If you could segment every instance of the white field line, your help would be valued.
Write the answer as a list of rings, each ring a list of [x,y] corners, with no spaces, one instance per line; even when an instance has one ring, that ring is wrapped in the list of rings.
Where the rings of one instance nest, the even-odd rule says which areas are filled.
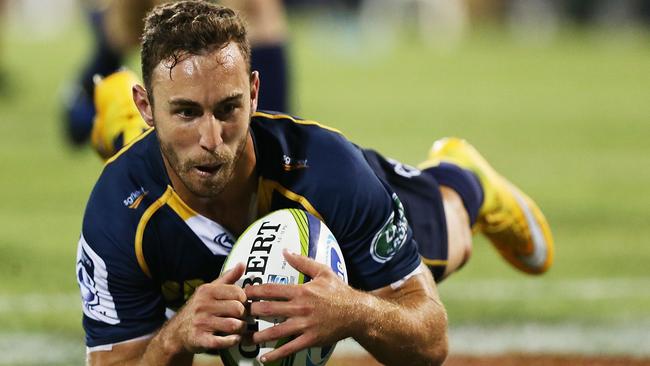
[[[625,355],[643,357],[650,357],[650,322],[644,322],[636,324],[617,325],[606,327],[589,326],[573,324],[554,325],[532,324],[505,325],[488,327],[464,326],[450,329],[451,352],[457,354],[474,354],[481,355],[510,353],[514,352],[521,353],[577,354],[594,355]]]
[[[61,337],[56,334],[50,333],[37,333],[19,332],[5,333],[0,330],[0,365],[50,365],[54,364],[69,365],[84,365],[85,357],[85,348],[83,345],[83,337],[77,340]]]
[[[528,324],[492,326],[471,326],[451,327],[449,331],[450,353],[458,355],[494,355],[510,353],[521,353],[583,355],[620,355],[638,357],[650,357],[650,323],[623,326],[603,327],[592,327],[574,324],[556,325]],[[351,338],[338,343],[334,355],[359,355],[367,352]]]
[[[28,313],[33,314],[46,313],[50,313],[54,314],[60,311],[78,311],[80,319],[82,314],[81,299],[79,292],[67,293],[45,294],[38,293],[16,294],[0,294],[0,316],[10,313]]]
[[[442,283],[439,288],[443,302],[447,299],[474,301],[486,301],[495,302],[517,300],[541,300],[548,301],[551,294],[553,300],[571,300],[582,301],[627,299],[650,300],[650,277],[644,278],[637,277],[633,278],[592,278],[586,279],[546,280],[542,277],[519,280],[490,279],[454,281],[453,277],[447,282]]]

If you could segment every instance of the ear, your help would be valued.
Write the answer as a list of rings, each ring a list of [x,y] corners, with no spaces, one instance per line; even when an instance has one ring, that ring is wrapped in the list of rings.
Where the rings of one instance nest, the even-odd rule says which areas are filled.
[[[251,114],[257,110],[259,90],[260,83],[259,72],[257,71],[253,71],[251,75],[250,100]]]
[[[152,106],[149,100],[147,91],[140,85],[135,85],[132,89],[132,93],[134,102],[142,117],[147,124],[148,125],[153,127],[154,123],[152,110]]]

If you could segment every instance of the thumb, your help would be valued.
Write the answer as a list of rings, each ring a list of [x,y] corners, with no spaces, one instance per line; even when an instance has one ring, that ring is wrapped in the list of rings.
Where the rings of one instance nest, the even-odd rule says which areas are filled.
[[[243,276],[245,267],[243,263],[238,263],[235,267],[227,271],[220,275],[221,276],[214,281],[215,284],[233,284]]]

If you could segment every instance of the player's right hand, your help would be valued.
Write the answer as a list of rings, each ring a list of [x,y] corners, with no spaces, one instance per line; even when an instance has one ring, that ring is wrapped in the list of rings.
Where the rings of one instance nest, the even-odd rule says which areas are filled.
[[[175,329],[174,333],[176,340],[186,353],[200,353],[209,350],[228,348],[240,342],[242,335],[246,330],[245,313],[245,305],[247,298],[242,288],[233,284],[244,274],[244,265],[240,263],[231,270],[226,272],[212,282],[199,286],[184,306],[170,321]]]

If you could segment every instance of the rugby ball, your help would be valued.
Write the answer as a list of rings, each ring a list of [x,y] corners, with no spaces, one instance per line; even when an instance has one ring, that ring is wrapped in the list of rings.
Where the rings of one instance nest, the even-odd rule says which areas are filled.
[[[300,209],[283,209],[270,213],[251,224],[235,243],[222,268],[222,273],[234,267],[239,263],[244,263],[246,269],[243,276],[235,283],[243,288],[252,285],[271,283],[296,285],[308,282],[309,278],[289,265],[284,258],[283,250],[311,258],[330,267],[343,281],[348,282],[346,266],[339,246],[334,236],[324,223],[314,216]],[[291,340],[288,338],[257,345],[239,345],[220,351],[221,359],[225,366],[242,365],[263,365],[258,361],[260,356]],[[271,364],[286,366],[319,366],[325,364],[333,352],[335,344],[328,347],[311,347]],[[248,329],[262,330],[283,322],[284,318],[249,318]]]

